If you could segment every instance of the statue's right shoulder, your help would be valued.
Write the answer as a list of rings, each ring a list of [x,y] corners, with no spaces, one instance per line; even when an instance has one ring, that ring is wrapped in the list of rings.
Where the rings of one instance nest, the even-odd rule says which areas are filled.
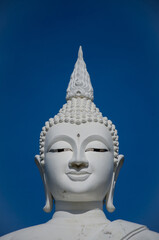
[[[34,233],[38,227],[40,225],[26,228],[12,232],[1,237],[0,236],[0,240],[22,240],[22,239],[24,240],[29,239],[27,240],[31,239],[32,233]]]

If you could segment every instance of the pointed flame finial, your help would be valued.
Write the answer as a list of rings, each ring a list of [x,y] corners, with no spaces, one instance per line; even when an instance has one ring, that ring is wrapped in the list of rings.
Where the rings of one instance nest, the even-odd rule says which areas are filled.
[[[85,98],[89,99],[93,101],[93,90],[92,85],[90,79],[89,73],[87,72],[86,65],[83,58],[83,53],[81,45],[79,48],[78,54],[78,58],[74,67],[73,73],[72,73],[69,84],[67,90],[66,100],[72,99],[73,97],[76,98],[78,97]]]
[[[83,54],[82,47],[80,45],[78,53],[78,57],[79,59],[83,59]]]

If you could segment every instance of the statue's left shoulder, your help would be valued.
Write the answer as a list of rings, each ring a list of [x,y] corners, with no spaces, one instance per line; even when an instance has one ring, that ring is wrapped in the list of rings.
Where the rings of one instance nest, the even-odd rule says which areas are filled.
[[[138,224],[135,223],[122,220],[117,220],[113,222],[113,225],[116,226],[117,229],[121,229],[120,230],[123,235],[121,239],[124,240],[129,240],[127,239],[136,240],[159,240],[159,234],[155,232],[149,230],[146,226]]]

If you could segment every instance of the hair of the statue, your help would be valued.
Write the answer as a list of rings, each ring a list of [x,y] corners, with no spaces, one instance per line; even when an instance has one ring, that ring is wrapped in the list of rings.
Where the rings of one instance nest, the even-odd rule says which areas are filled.
[[[111,121],[106,118],[102,116],[102,114],[93,102],[94,97],[93,94],[93,88],[91,83],[90,76],[87,70],[86,65],[83,58],[83,53],[81,45],[79,48],[77,61],[76,61],[73,72],[72,72],[69,84],[68,83],[67,93],[66,97],[67,103],[63,105],[58,114],[53,117],[55,118],[50,118],[45,124],[45,125],[42,129],[40,136],[40,160],[43,161],[45,156],[44,151],[45,141],[45,137],[50,127],[57,124],[62,123],[68,123],[75,124],[79,125],[88,122],[97,122],[105,125],[111,133],[114,145],[114,158],[118,158],[119,145],[117,131]]]

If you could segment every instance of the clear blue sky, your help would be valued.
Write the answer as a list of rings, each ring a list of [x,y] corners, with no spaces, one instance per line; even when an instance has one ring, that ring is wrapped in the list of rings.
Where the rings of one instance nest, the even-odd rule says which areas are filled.
[[[158,103],[159,77],[159,2],[152,0],[121,1],[117,0],[80,1],[24,0],[6,0],[0,2],[0,129],[1,134],[0,202],[0,235],[22,228],[48,221],[52,215],[43,212],[42,208],[45,202],[43,187],[39,172],[34,162],[34,155],[38,154],[39,148],[38,144],[40,131],[45,121],[56,114],[65,102],[65,93],[77,56],[79,45],[83,47],[84,56],[94,89],[95,103],[100,109],[103,114],[113,121],[119,131],[120,153],[125,154],[125,162],[117,183],[114,202],[117,210],[112,214],[106,214],[110,220],[121,219],[144,224],[155,231],[159,231],[159,164],[158,143],[159,129],[158,125],[159,119]]]

